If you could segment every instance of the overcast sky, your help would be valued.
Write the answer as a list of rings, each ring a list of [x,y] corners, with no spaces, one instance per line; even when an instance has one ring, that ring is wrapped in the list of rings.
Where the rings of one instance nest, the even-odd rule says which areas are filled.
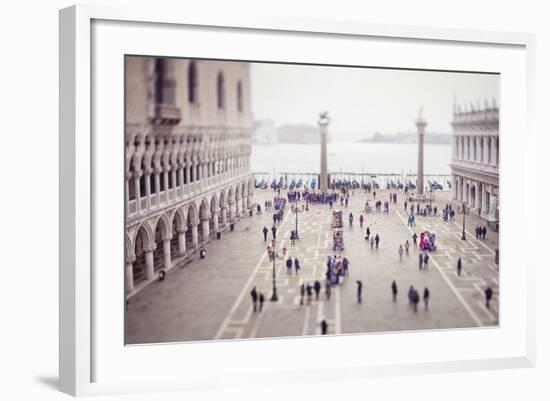
[[[327,110],[331,118],[329,130],[332,140],[355,140],[370,136],[375,132],[389,133],[415,131],[414,121],[421,106],[428,125],[427,132],[451,133],[453,97],[456,93],[457,106],[472,103],[484,106],[485,100],[492,104],[493,97],[499,102],[499,77],[494,75],[420,71],[384,70],[376,69],[251,63],[251,83],[252,109],[255,119],[272,119],[276,126],[288,123],[301,123],[316,125],[319,112]]]

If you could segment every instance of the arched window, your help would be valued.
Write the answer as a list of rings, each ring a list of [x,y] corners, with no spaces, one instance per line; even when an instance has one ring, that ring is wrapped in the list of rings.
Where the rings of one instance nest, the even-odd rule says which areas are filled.
[[[237,86],[237,106],[238,112],[242,112],[243,110],[243,102],[242,85],[241,81],[238,81]]]
[[[225,107],[225,96],[224,79],[223,75],[220,71],[218,74],[217,81],[217,101],[218,109],[224,109]]]
[[[188,67],[188,99],[189,103],[196,103],[198,99],[198,92],[197,94],[198,86],[198,78],[196,65],[193,60]]]

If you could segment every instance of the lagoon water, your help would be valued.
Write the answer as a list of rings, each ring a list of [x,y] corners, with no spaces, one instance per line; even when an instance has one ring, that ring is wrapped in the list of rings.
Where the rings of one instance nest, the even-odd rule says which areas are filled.
[[[342,142],[328,143],[328,170],[332,173],[344,172],[365,173],[389,173],[400,174],[416,173],[418,144],[364,143]],[[320,144],[275,144],[273,145],[252,145],[251,170],[255,172],[264,172],[270,174],[283,172],[300,173],[319,173],[320,167]],[[429,144],[424,146],[424,170],[426,175],[435,174],[450,174],[451,153],[452,149],[451,145],[443,145]]]

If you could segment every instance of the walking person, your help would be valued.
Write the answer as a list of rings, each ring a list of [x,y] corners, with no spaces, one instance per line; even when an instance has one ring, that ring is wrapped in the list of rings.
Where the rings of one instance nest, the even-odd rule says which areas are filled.
[[[427,269],[428,269],[428,266],[429,256],[427,251],[424,256],[424,268]]]
[[[404,252],[403,247],[400,243],[398,252],[399,254],[399,258],[400,262],[402,261],[402,257]]]
[[[253,307],[253,312],[256,312],[257,309],[258,295],[256,288],[254,286],[250,293],[251,295]]]
[[[457,275],[459,276],[461,275],[462,265],[462,261],[460,256],[457,261]]]
[[[271,229],[272,233],[272,236],[273,240],[276,240],[276,237],[277,229],[275,225],[276,224],[274,224]]]
[[[300,287],[300,305],[304,305],[303,304],[305,293],[305,285],[303,282]]]
[[[485,225],[482,229],[482,238],[484,241],[487,233],[487,228]]]
[[[329,281],[327,279],[325,286],[325,295],[327,300],[330,300],[331,294],[331,285]]]
[[[352,212],[350,212],[349,215],[349,226],[352,227],[354,217],[353,216]]]
[[[297,257],[296,256],[294,260],[295,274],[298,275],[300,268],[301,268],[300,263]]]
[[[291,230],[290,237],[291,246],[294,246],[295,245],[295,241],[296,237],[295,232],[294,230]]]
[[[312,294],[313,293],[313,289],[310,283],[307,283],[306,288],[307,300],[308,306],[311,302]]]
[[[344,276],[346,276],[348,275],[349,267],[349,261],[345,256],[342,261],[343,271]]]
[[[364,217],[361,213],[359,219],[360,225],[361,229],[363,226],[364,221]]]
[[[405,252],[408,257],[409,255],[409,249],[410,245],[408,240],[406,240],[405,245]]]
[[[429,309],[428,308],[429,299],[430,295],[429,289],[426,287],[425,287],[423,295],[423,299],[425,307],[425,310]]]
[[[321,287],[319,280],[317,280],[314,283],[314,287],[316,301],[317,300],[319,299],[319,295]]]
[[[374,247],[374,237],[371,237],[370,241],[370,245],[372,251]]]
[[[378,232],[375,237],[375,241],[376,249],[380,248],[379,247],[380,237],[378,234]]]
[[[408,292],[408,296],[409,304],[410,304],[412,305],[413,303],[414,287],[411,285],[409,288]]]
[[[418,304],[420,299],[418,291],[415,289],[413,289],[412,298],[413,305],[414,309],[414,312],[417,313],[418,308]]]
[[[259,311],[261,312],[263,308],[263,304],[265,300],[264,295],[261,291],[259,294]]]
[[[267,240],[268,231],[269,231],[267,227],[265,225],[263,229],[264,230],[262,230],[264,238],[264,242],[268,241]]]
[[[368,241],[371,233],[370,227],[367,227],[366,232],[366,238]]]
[[[422,253],[419,253],[419,270],[422,270],[423,266],[423,257]]]
[[[415,246],[416,248],[417,244],[417,239],[418,237],[416,233],[417,232],[413,233],[412,240],[413,238],[413,243]]]
[[[325,319],[324,318],[321,322],[321,333],[322,335],[326,335],[327,333],[328,325]]]
[[[492,297],[493,293],[493,291],[490,286],[485,289],[486,307],[489,308],[490,308],[490,301]]]
[[[395,281],[396,280],[393,280],[391,286],[392,296],[393,302],[396,302],[398,291],[397,285]]]
[[[362,301],[362,287],[363,285],[361,281],[359,280],[356,281],[357,285],[357,299],[358,303],[361,303]]]
[[[292,258],[289,256],[286,262],[287,271],[287,275],[291,275],[292,271],[292,267],[293,263]]]

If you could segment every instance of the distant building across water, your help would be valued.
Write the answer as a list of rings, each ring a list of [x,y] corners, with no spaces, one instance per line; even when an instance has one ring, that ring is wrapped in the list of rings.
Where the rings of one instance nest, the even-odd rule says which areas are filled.
[[[254,122],[253,139],[253,144],[264,144],[287,143],[310,144],[320,144],[320,135],[318,126],[303,124],[287,124],[277,127],[274,125],[273,121],[269,119],[264,120],[258,120]],[[330,142],[330,134],[328,139]]]
[[[372,137],[364,139],[357,141],[363,143],[398,143],[402,144],[413,143],[417,143],[418,137],[417,133],[401,133],[401,132],[390,134],[385,134],[376,132]],[[452,135],[443,133],[433,133],[427,132],[424,137],[424,143],[429,144],[451,144],[452,139]]]

